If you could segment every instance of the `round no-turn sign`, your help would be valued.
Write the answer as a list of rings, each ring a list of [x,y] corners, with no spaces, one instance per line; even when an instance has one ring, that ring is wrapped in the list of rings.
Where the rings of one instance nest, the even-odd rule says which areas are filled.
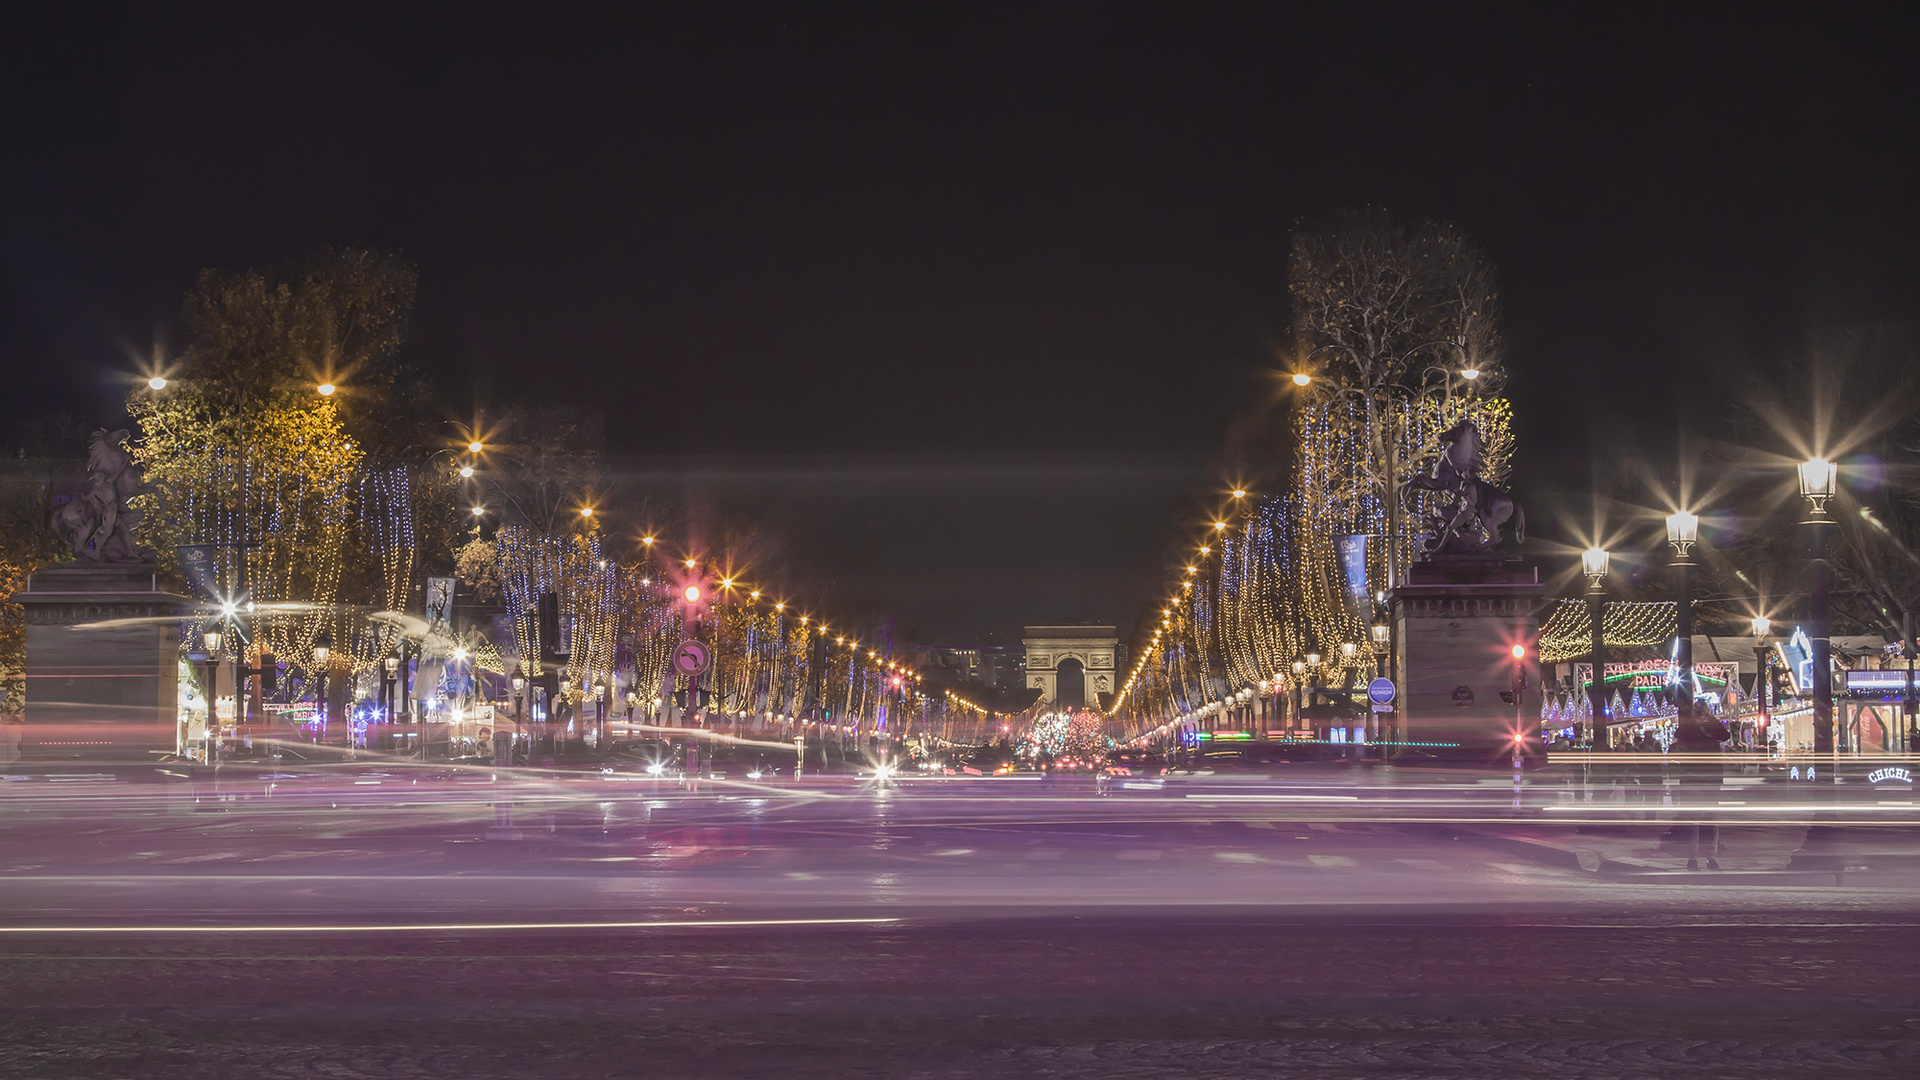
[[[673,655],[673,665],[676,671],[683,675],[692,676],[704,673],[711,666],[711,656],[707,646],[697,640],[686,640],[677,646]]]

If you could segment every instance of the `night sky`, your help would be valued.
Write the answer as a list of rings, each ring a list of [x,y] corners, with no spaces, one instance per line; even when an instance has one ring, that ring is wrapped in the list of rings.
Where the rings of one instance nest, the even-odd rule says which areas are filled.
[[[1481,241],[1501,270],[1525,490],[1576,486],[1626,449],[1658,456],[1680,428],[1725,409],[1731,385],[1793,357],[1820,329],[1878,317],[1914,321],[1920,288],[1913,35],[1881,6],[1483,6],[1073,5],[818,5],[567,12],[556,4],[489,10],[259,4],[158,10],[36,4],[6,34],[0,326],[6,426],[61,408],[110,419],[133,361],[172,341],[180,297],[201,268],[276,264],[349,243],[402,253],[422,270],[410,360],[433,374],[454,414],[506,399],[574,402],[605,410],[614,453],[698,456],[708,497],[773,515],[798,566],[841,580],[928,637],[968,637],[1034,620],[1130,620],[1154,585],[1183,508],[1211,498],[1228,417],[1261,406],[1284,327],[1287,236],[1299,221],[1361,205],[1456,221]]]

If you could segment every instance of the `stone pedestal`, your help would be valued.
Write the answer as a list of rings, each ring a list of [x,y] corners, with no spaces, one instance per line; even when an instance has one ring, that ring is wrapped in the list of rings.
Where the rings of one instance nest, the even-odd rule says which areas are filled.
[[[1539,735],[1540,675],[1537,651],[1540,605],[1545,592],[1535,565],[1488,556],[1439,556],[1412,565],[1406,583],[1392,592],[1390,602],[1398,648],[1394,676],[1398,689],[1396,727],[1408,753],[1443,758],[1510,761],[1516,742],[1531,761],[1542,755]],[[1524,679],[1525,689],[1515,692],[1517,677]],[[1524,647],[1524,657],[1513,656],[1514,646]]]
[[[193,601],[163,588],[153,564],[79,564],[53,566],[31,576],[26,590],[12,598],[26,609],[26,718],[20,750],[26,759],[114,759],[152,761],[155,751],[173,751],[176,745],[179,625]]]

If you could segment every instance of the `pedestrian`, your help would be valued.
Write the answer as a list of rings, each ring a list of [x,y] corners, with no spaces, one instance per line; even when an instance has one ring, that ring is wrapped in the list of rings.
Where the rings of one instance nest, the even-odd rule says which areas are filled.
[[[1719,780],[1723,769],[1718,756],[1731,735],[1724,721],[1714,715],[1704,702],[1695,701],[1684,704],[1676,721],[1674,749],[1699,757],[1688,761],[1685,772],[1703,779]],[[1695,871],[1703,859],[1708,870],[1719,870],[1717,826],[1696,822],[1692,827],[1692,841],[1686,868]]]

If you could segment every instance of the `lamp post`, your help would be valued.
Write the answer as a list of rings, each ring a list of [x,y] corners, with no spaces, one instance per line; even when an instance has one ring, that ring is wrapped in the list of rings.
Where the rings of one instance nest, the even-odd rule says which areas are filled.
[[[603,754],[606,752],[607,734],[606,716],[608,700],[608,689],[604,678],[596,681],[593,688],[596,701],[596,750]]]
[[[1350,669],[1357,665],[1359,646],[1356,642],[1342,642],[1339,647],[1342,669]],[[1377,740],[1377,732],[1374,728],[1374,715],[1369,711],[1361,729],[1366,732],[1367,739],[1371,742]],[[1341,678],[1343,685],[1347,682],[1349,676],[1343,671]],[[1362,750],[1360,755],[1365,757],[1366,751]]]
[[[394,689],[397,672],[400,664],[400,658],[397,651],[391,651],[383,663],[384,673],[382,691],[382,700],[383,714],[391,733],[394,720],[394,706],[395,700]]]
[[[1307,668],[1304,659],[1295,659],[1291,665],[1293,677],[1293,722],[1297,725],[1306,702],[1304,698],[1305,676]]]
[[[217,628],[203,632],[203,641],[207,652],[206,675],[207,720],[205,725],[206,737],[206,763],[212,765],[217,761],[218,731],[217,700],[217,679],[223,635]]]
[[[1699,519],[1694,513],[1679,511],[1666,516],[1667,539],[1674,552],[1673,564],[1677,581],[1677,621],[1674,660],[1679,688],[1675,704],[1683,715],[1690,710],[1694,690],[1692,645],[1693,621],[1691,606],[1691,548],[1697,540]]]
[[[401,663],[398,686],[399,709],[411,730],[415,717],[415,710],[411,692],[416,660],[418,653],[417,644],[404,638],[401,645]],[[424,709],[419,712],[419,727],[418,740],[422,761],[426,761],[426,727]]]
[[[250,602],[243,601],[231,606],[232,612],[227,622],[228,628],[227,635],[232,647],[232,677],[235,698],[233,720],[235,734],[241,737],[245,736],[249,699],[249,672],[246,666],[246,653],[250,637],[244,613]],[[244,582],[245,574],[245,554],[243,549],[240,560],[239,578]]]
[[[511,679],[511,683],[515,702],[514,720],[516,728],[515,741],[522,734],[524,717],[526,680],[523,675],[520,668],[516,664]],[[509,751],[509,765],[511,762],[511,751]],[[532,755],[530,746],[528,755]]]
[[[1920,702],[1916,702],[1915,691],[1915,642],[1912,610],[1903,610],[1902,619],[1902,652],[1906,661],[1906,674],[1902,697],[1901,718],[1908,752],[1917,748],[1914,729],[1916,712],[1920,710]]]
[[[1389,678],[1389,661],[1391,629],[1385,621],[1374,624],[1370,629],[1371,642],[1376,659],[1377,678]],[[1399,732],[1397,719],[1392,718],[1392,714],[1369,711],[1374,726],[1376,741],[1384,739],[1390,741],[1404,738]],[[1368,708],[1372,709],[1370,695]],[[1383,749],[1382,757],[1388,756]]]
[[[1604,676],[1605,656],[1603,627],[1605,596],[1602,583],[1609,570],[1610,553],[1598,546],[1587,549],[1582,556],[1582,570],[1590,583],[1586,594],[1591,630],[1591,674],[1589,686],[1590,719],[1587,742],[1590,749],[1597,746],[1597,739],[1605,730],[1606,693]]]
[[[1312,681],[1320,677],[1319,669],[1322,658],[1318,652],[1310,652],[1305,655],[1306,675],[1307,682],[1303,684],[1302,691],[1303,708],[1312,705]]]
[[[1750,623],[1755,639],[1754,649],[1756,662],[1755,698],[1757,705],[1758,727],[1762,733],[1766,732],[1770,724],[1769,679],[1769,658],[1766,640],[1771,630],[1771,620],[1762,614],[1753,618]]]
[[[1810,690],[1814,714],[1814,749],[1816,753],[1832,753],[1835,748],[1831,662],[1829,598],[1830,568],[1827,556],[1828,534],[1835,521],[1827,512],[1826,503],[1837,493],[1837,465],[1817,456],[1798,465],[1800,492],[1809,504],[1810,512],[1803,524],[1807,528],[1810,553],[1809,563],[1811,600],[1807,630],[1810,643],[1812,673]]]
[[[328,716],[327,697],[328,665],[333,641],[330,631],[323,627],[314,637],[312,645],[312,653],[316,676],[316,692],[315,699],[321,725],[319,742],[326,740]]]

